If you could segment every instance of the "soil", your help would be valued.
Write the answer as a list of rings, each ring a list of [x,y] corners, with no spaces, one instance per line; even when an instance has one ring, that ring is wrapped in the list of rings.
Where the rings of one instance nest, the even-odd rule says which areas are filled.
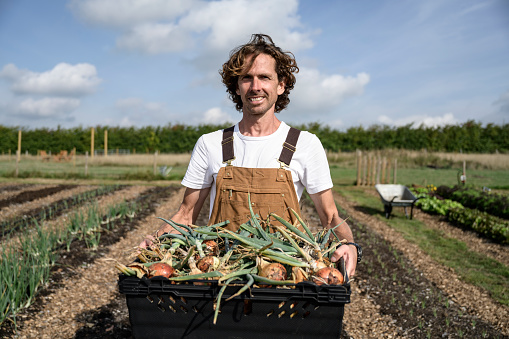
[[[16,195],[15,196],[0,200],[0,209],[1,209],[10,205],[17,204],[21,204],[51,195],[56,193],[74,188],[77,185],[60,185],[52,187],[47,187],[32,191],[23,191]]]
[[[509,338],[509,308],[494,301],[484,292],[459,280],[452,271],[433,261],[415,245],[408,243],[369,209],[353,204],[337,193],[335,200],[345,211],[357,242],[363,245],[364,256],[351,283],[352,292],[350,304],[345,305],[342,338]],[[183,192],[177,185],[164,188],[156,188],[139,201],[145,201],[146,208],[130,222],[119,223],[112,232],[105,232],[101,237],[101,244],[96,251],[87,250],[85,243],[74,242],[69,252],[64,252],[53,270],[51,280],[39,294],[34,304],[24,312],[18,315],[16,329],[11,322],[5,322],[0,331],[0,338],[132,338],[125,297],[119,293],[116,285],[117,273],[113,268],[115,259],[121,262],[127,262],[130,249],[158,228],[159,222],[155,217],[172,215],[179,206]],[[414,211],[414,218],[422,220],[431,227],[440,228],[471,244],[486,241],[469,232],[459,231],[439,218]],[[473,249],[504,261],[507,257],[508,247],[492,244],[488,246],[473,246]],[[309,202],[304,199],[302,208],[305,219],[312,224],[317,224],[318,218]],[[205,224],[208,208],[204,207],[197,224]]]

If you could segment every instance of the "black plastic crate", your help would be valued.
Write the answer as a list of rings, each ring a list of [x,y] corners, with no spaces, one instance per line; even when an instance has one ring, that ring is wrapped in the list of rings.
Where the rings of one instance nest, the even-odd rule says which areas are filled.
[[[214,326],[213,322],[214,312],[213,304],[221,288],[215,281],[206,281],[208,285],[198,285],[194,283],[180,284],[172,284],[168,279],[156,277],[151,279],[121,276],[119,280],[119,289],[126,297],[132,331],[135,338],[209,338],[213,337],[230,338],[309,338],[340,338],[345,304],[350,302],[350,288],[349,284],[332,286],[319,286],[310,282],[305,282],[295,285],[295,288],[252,288],[241,295],[229,301],[223,301],[238,291],[241,285],[228,286],[223,295],[220,307],[221,311]]]

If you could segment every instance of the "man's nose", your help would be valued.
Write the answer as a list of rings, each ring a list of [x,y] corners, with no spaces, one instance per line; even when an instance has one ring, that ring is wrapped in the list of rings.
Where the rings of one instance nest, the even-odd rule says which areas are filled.
[[[253,77],[251,84],[251,91],[257,91],[261,89],[261,84],[260,80],[256,77]]]

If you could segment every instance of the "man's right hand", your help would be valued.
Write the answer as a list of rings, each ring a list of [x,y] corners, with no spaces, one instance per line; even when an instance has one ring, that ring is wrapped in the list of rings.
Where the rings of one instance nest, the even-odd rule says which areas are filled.
[[[145,239],[138,245],[141,248],[146,248],[151,245],[153,244],[154,236],[150,235],[147,235]]]

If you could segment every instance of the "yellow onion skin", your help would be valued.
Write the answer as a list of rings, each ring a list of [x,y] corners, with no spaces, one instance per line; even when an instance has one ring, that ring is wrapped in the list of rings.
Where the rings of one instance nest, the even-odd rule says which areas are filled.
[[[205,253],[208,255],[212,255],[217,256],[219,253],[219,246],[216,241],[212,240],[206,240],[202,243],[205,245]]]
[[[218,266],[219,264],[219,260],[217,257],[213,256],[206,256],[200,259],[199,259],[196,265],[199,270],[205,273],[215,270]]]
[[[344,278],[341,272],[337,269],[333,267],[328,267],[320,269],[316,272],[314,277],[313,278],[313,282],[314,282],[318,285],[328,284],[329,285],[338,285],[343,284],[344,280]]]
[[[165,263],[155,263],[151,265],[150,265],[148,269],[148,276],[149,278],[157,276],[162,276],[168,278],[169,278],[175,275],[175,269],[171,266]]]
[[[286,279],[287,272],[285,267],[282,264],[278,263],[273,263],[266,265],[262,270],[260,275],[269,279],[278,281],[282,281]]]

